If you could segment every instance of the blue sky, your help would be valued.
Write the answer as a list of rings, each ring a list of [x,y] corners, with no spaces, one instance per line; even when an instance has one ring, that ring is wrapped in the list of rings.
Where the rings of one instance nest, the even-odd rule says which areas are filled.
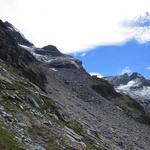
[[[143,43],[139,43],[135,40],[131,40],[122,45],[112,46],[103,46],[97,47],[85,53],[81,53],[71,54],[74,56],[82,60],[84,65],[88,72],[99,73],[103,75],[104,76],[112,76],[121,74],[123,70],[126,72],[130,73],[134,72],[138,72],[145,76],[145,77],[150,78],[150,70],[147,68],[150,67],[150,44],[149,42],[142,44]]]

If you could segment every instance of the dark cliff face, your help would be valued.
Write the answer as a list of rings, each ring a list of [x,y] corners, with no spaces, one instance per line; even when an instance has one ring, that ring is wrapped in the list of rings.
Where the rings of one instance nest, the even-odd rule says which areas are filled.
[[[40,67],[40,65],[38,69],[38,61],[36,60],[34,56],[29,53],[29,52],[22,48],[18,46],[18,44],[7,29],[8,29],[6,25],[1,20],[0,22],[0,58],[6,62],[14,67],[18,68],[21,73],[30,80],[43,88],[46,81],[46,78],[44,74],[41,70]],[[37,67],[33,67],[36,66],[37,66]]]
[[[98,77],[94,76],[92,78],[95,82],[96,83],[92,85],[92,87],[96,92],[101,94],[102,96],[109,99],[117,97],[121,96],[120,95],[120,94],[116,92],[113,86],[114,85],[112,85],[107,81],[101,78],[96,78]]]
[[[47,45],[49,46],[46,46],[40,49],[36,49],[35,52],[36,54],[45,55],[49,55],[53,57],[59,56],[63,56],[63,54],[57,49],[58,48],[52,45]]]
[[[25,67],[25,65],[29,65],[29,63],[32,63],[36,61],[36,60],[30,53],[25,50],[20,48],[18,45],[18,44],[14,39],[9,33],[7,30],[7,26],[1,21],[0,26],[0,58],[15,66]]]
[[[16,29],[15,28],[13,25],[6,21],[5,23],[4,23],[7,28],[7,30],[9,33],[14,39],[17,43],[22,45],[33,46],[33,44],[26,39],[20,32]]]

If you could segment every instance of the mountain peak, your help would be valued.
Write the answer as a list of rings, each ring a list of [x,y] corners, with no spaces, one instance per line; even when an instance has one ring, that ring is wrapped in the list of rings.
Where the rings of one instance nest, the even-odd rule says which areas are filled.
[[[110,83],[116,87],[121,85],[125,85],[129,82],[137,79],[140,81],[141,85],[146,85],[146,83],[149,83],[149,80],[145,79],[141,74],[137,72],[134,72],[130,75],[129,75],[126,73],[122,75],[111,77],[106,77],[104,78],[110,82],[108,83]]]
[[[126,73],[122,75],[121,76],[121,77],[128,78],[130,76]]]
[[[5,27],[6,25],[7,30],[9,33],[18,44],[23,45],[29,46],[33,46],[33,44],[27,40],[23,34],[16,28],[10,23],[6,21],[5,23],[4,21]]]
[[[1,24],[5,26],[6,30],[13,40],[17,44],[22,48],[30,52],[38,61],[43,62],[47,64],[51,67],[62,68],[70,68],[83,69],[82,62],[79,60],[72,57],[73,56],[66,55],[62,53],[58,50],[56,46],[50,45],[45,46],[42,48],[38,48],[36,47],[24,37],[24,35],[20,33],[20,31],[13,26],[13,25],[8,22],[4,22],[6,23]]]
[[[54,57],[58,56],[62,56],[63,54],[58,50],[56,46],[51,45],[47,45],[47,46],[42,47],[44,48],[38,49],[37,48],[36,53],[42,55],[50,55]]]
[[[133,80],[131,79],[141,78],[145,78],[139,73],[135,72],[131,74],[130,79]]]
[[[58,50],[56,46],[52,45],[46,45],[48,46],[44,46],[42,49],[46,50],[50,50],[55,49],[53,50]]]
[[[0,26],[6,29],[6,26],[2,20],[0,20]]]
[[[150,80],[147,79],[143,77],[140,73],[134,72],[130,76],[126,75],[128,74],[120,76],[112,77],[105,78],[109,83],[113,85],[118,92],[124,94],[128,95],[132,98],[136,100],[137,103],[141,105],[146,113],[150,114],[149,110],[150,96]]]

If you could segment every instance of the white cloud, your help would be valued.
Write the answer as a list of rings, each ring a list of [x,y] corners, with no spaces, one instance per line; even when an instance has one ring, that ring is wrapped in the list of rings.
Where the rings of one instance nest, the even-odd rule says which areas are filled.
[[[124,68],[123,68],[120,74],[121,75],[125,74],[126,73],[131,73],[133,71],[127,66]]]
[[[95,72],[91,72],[90,75],[93,76],[97,76],[98,78],[102,78],[104,76],[102,74]]]
[[[148,70],[150,70],[150,67],[145,68]]]
[[[87,55],[87,53],[85,51],[83,54],[82,52],[80,56],[83,57]]]
[[[143,42],[150,40],[150,29],[148,28],[128,26],[124,25],[123,22],[129,22],[133,20],[136,16],[140,16],[145,14],[149,10],[150,6],[150,1],[146,0],[1,0],[0,9],[1,19],[9,21],[22,31],[25,35],[29,39],[38,46],[43,46],[48,44],[52,44],[57,46],[61,51],[67,53],[72,52],[83,51],[99,45],[118,44],[123,43],[128,40],[132,38],[138,39],[138,41]]]

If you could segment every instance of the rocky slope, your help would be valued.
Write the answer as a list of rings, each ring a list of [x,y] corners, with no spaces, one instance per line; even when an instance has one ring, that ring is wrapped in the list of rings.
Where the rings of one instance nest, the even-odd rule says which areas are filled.
[[[125,74],[120,76],[104,78],[111,84],[115,86],[116,91],[123,93],[130,96],[138,103],[142,106],[146,114],[150,115],[150,80],[144,78],[141,74],[135,73],[134,73],[131,75]]]
[[[70,56],[60,53],[56,47],[50,45],[42,48],[37,48],[27,40],[8,22],[4,23],[0,20],[0,136],[0,149],[5,149],[12,150],[18,149],[41,150],[125,150],[133,149],[138,150],[148,150],[150,146],[150,136],[149,138],[150,131],[148,119],[145,115],[140,106],[130,97],[117,93],[113,87],[113,86],[103,79],[92,77],[84,70],[80,61]],[[14,32],[18,32],[14,36]]]

